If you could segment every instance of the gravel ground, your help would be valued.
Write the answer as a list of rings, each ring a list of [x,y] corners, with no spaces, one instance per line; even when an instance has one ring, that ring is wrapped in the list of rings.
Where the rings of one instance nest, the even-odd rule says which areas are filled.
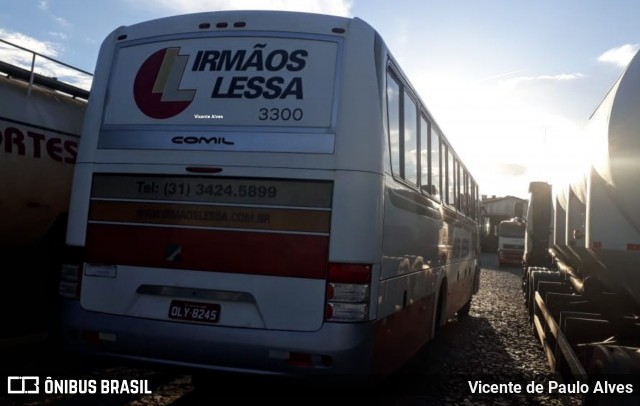
[[[516,268],[498,268],[494,255],[484,254],[480,293],[474,297],[469,316],[461,320],[453,319],[439,331],[435,339],[420,352],[417,357],[400,371],[375,387],[346,392],[327,392],[325,387],[310,387],[306,393],[285,383],[276,384],[270,400],[280,404],[306,402],[321,396],[341,400],[348,394],[350,403],[362,404],[367,403],[398,406],[431,405],[563,405],[558,395],[548,395],[546,381],[551,379],[540,344],[534,337],[527,317],[520,286],[520,270]],[[80,365],[69,368],[63,375],[53,375],[57,379],[71,377],[75,379],[89,379],[93,376],[102,379],[149,379],[153,395],[102,396],[90,399],[86,396],[0,397],[0,405],[110,405],[153,406],[170,405],[174,406],[242,403],[242,397],[249,401],[265,394],[245,390],[232,399],[224,399],[221,394],[193,387],[191,376],[186,372],[104,365]],[[474,394],[469,386],[477,381],[487,384],[521,384],[522,394]],[[544,386],[543,394],[527,394],[526,386],[533,381]],[[238,380],[235,384],[248,388],[246,381]],[[284,396],[293,391],[296,396]]]
[[[495,255],[484,254],[480,291],[474,298],[469,316],[461,320],[451,320],[439,333],[435,340],[427,346],[421,354],[396,377],[396,385],[393,391],[396,395],[396,404],[427,405],[563,405],[563,401],[556,395],[547,394],[547,381],[553,378],[547,365],[541,345],[533,335],[524,303],[521,288],[521,270],[517,268],[498,268]],[[521,384],[521,394],[478,394],[471,391],[470,385],[477,381],[487,384]],[[532,382],[543,384],[542,394],[529,394],[526,386]],[[407,387],[407,376],[411,377],[411,384]],[[412,395],[400,397],[398,393],[408,393]],[[509,390],[513,392],[516,388],[512,386]]]

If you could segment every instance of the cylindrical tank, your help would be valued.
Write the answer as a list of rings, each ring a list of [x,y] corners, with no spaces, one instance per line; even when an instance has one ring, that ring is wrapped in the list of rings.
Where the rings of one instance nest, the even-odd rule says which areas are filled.
[[[633,59],[592,116],[587,127],[587,132],[592,144],[592,163],[595,174],[603,179],[609,187],[609,194],[616,208],[626,212],[627,220],[636,224],[640,224],[640,211],[638,207],[640,200],[640,187],[638,187],[640,174],[640,52]]]
[[[555,241],[579,247],[589,248],[623,250],[640,243],[640,188],[638,184],[640,177],[640,54],[637,54],[632,60],[593,113],[579,141],[585,143],[563,152],[567,155],[580,154],[580,164],[572,159],[571,169],[577,173],[569,183],[553,185],[555,206],[563,211],[563,216],[555,215],[557,222],[564,216],[566,221],[564,227],[556,225]]]
[[[31,85],[17,78],[0,76],[0,174],[0,247],[28,245],[41,239],[60,216],[67,211],[72,173],[86,105],[85,101],[36,84]]]
[[[556,209],[561,208],[566,219],[566,243],[579,260],[571,266],[581,266],[585,275],[597,275],[610,290],[627,292],[639,305],[640,302],[640,189],[640,53],[636,55],[591,116],[582,138],[585,144],[577,147],[575,151],[566,151],[567,155],[582,151],[583,172],[567,185],[554,185],[556,199]],[[556,219],[562,217],[556,212]],[[563,240],[556,235],[556,241]]]

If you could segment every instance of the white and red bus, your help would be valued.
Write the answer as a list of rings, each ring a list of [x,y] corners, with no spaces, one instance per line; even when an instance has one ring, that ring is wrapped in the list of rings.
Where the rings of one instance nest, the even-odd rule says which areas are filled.
[[[60,291],[63,297],[64,331],[70,347],[93,354],[208,369],[268,373],[388,373],[399,367],[432,338],[437,327],[456,315],[467,315],[479,278],[478,187],[376,31],[361,19],[288,12],[237,11],[204,13],[171,17],[119,28],[106,38],[100,52],[74,178],[67,240],[79,259],[64,266]]]

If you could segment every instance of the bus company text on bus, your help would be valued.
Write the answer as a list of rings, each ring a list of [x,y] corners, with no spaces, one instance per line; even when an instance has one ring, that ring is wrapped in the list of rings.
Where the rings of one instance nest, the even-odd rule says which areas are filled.
[[[308,51],[300,49],[289,52],[283,49],[278,49],[268,52],[263,51],[267,43],[254,44],[254,51],[249,53],[245,50],[201,50],[197,52],[191,71],[229,71],[244,72],[251,70],[258,72],[268,71],[275,72],[284,70],[292,72],[302,71],[305,67]],[[294,77],[287,83],[286,79],[278,76],[272,77],[256,76],[252,77],[244,76],[237,76],[229,78],[217,76],[211,98],[248,98],[283,99],[293,95],[296,99],[303,99],[302,82],[302,77]]]
[[[176,144],[217,144],[234,145],[236,142],[226,140],[225,137],[218,137],[214,136],[210,137],[181,136],[180,136],[172,137],[172,142]]]

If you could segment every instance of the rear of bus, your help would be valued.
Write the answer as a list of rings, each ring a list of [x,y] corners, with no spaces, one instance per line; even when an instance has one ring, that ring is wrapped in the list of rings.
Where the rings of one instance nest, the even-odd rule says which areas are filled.
[[[360,20],[307,14],[268,12],[216,12],[165,18],[115,30],[101,48],[74,179],[67,241],[76,259],[63,267],[60,291],[63,301],[63,331],[67,347],[85,353],[210,369],[267,373],[360,373],[372,370],[373,334],[380,263],[384,139],[381,112],[380,69],[376,67],[375,32]]]

